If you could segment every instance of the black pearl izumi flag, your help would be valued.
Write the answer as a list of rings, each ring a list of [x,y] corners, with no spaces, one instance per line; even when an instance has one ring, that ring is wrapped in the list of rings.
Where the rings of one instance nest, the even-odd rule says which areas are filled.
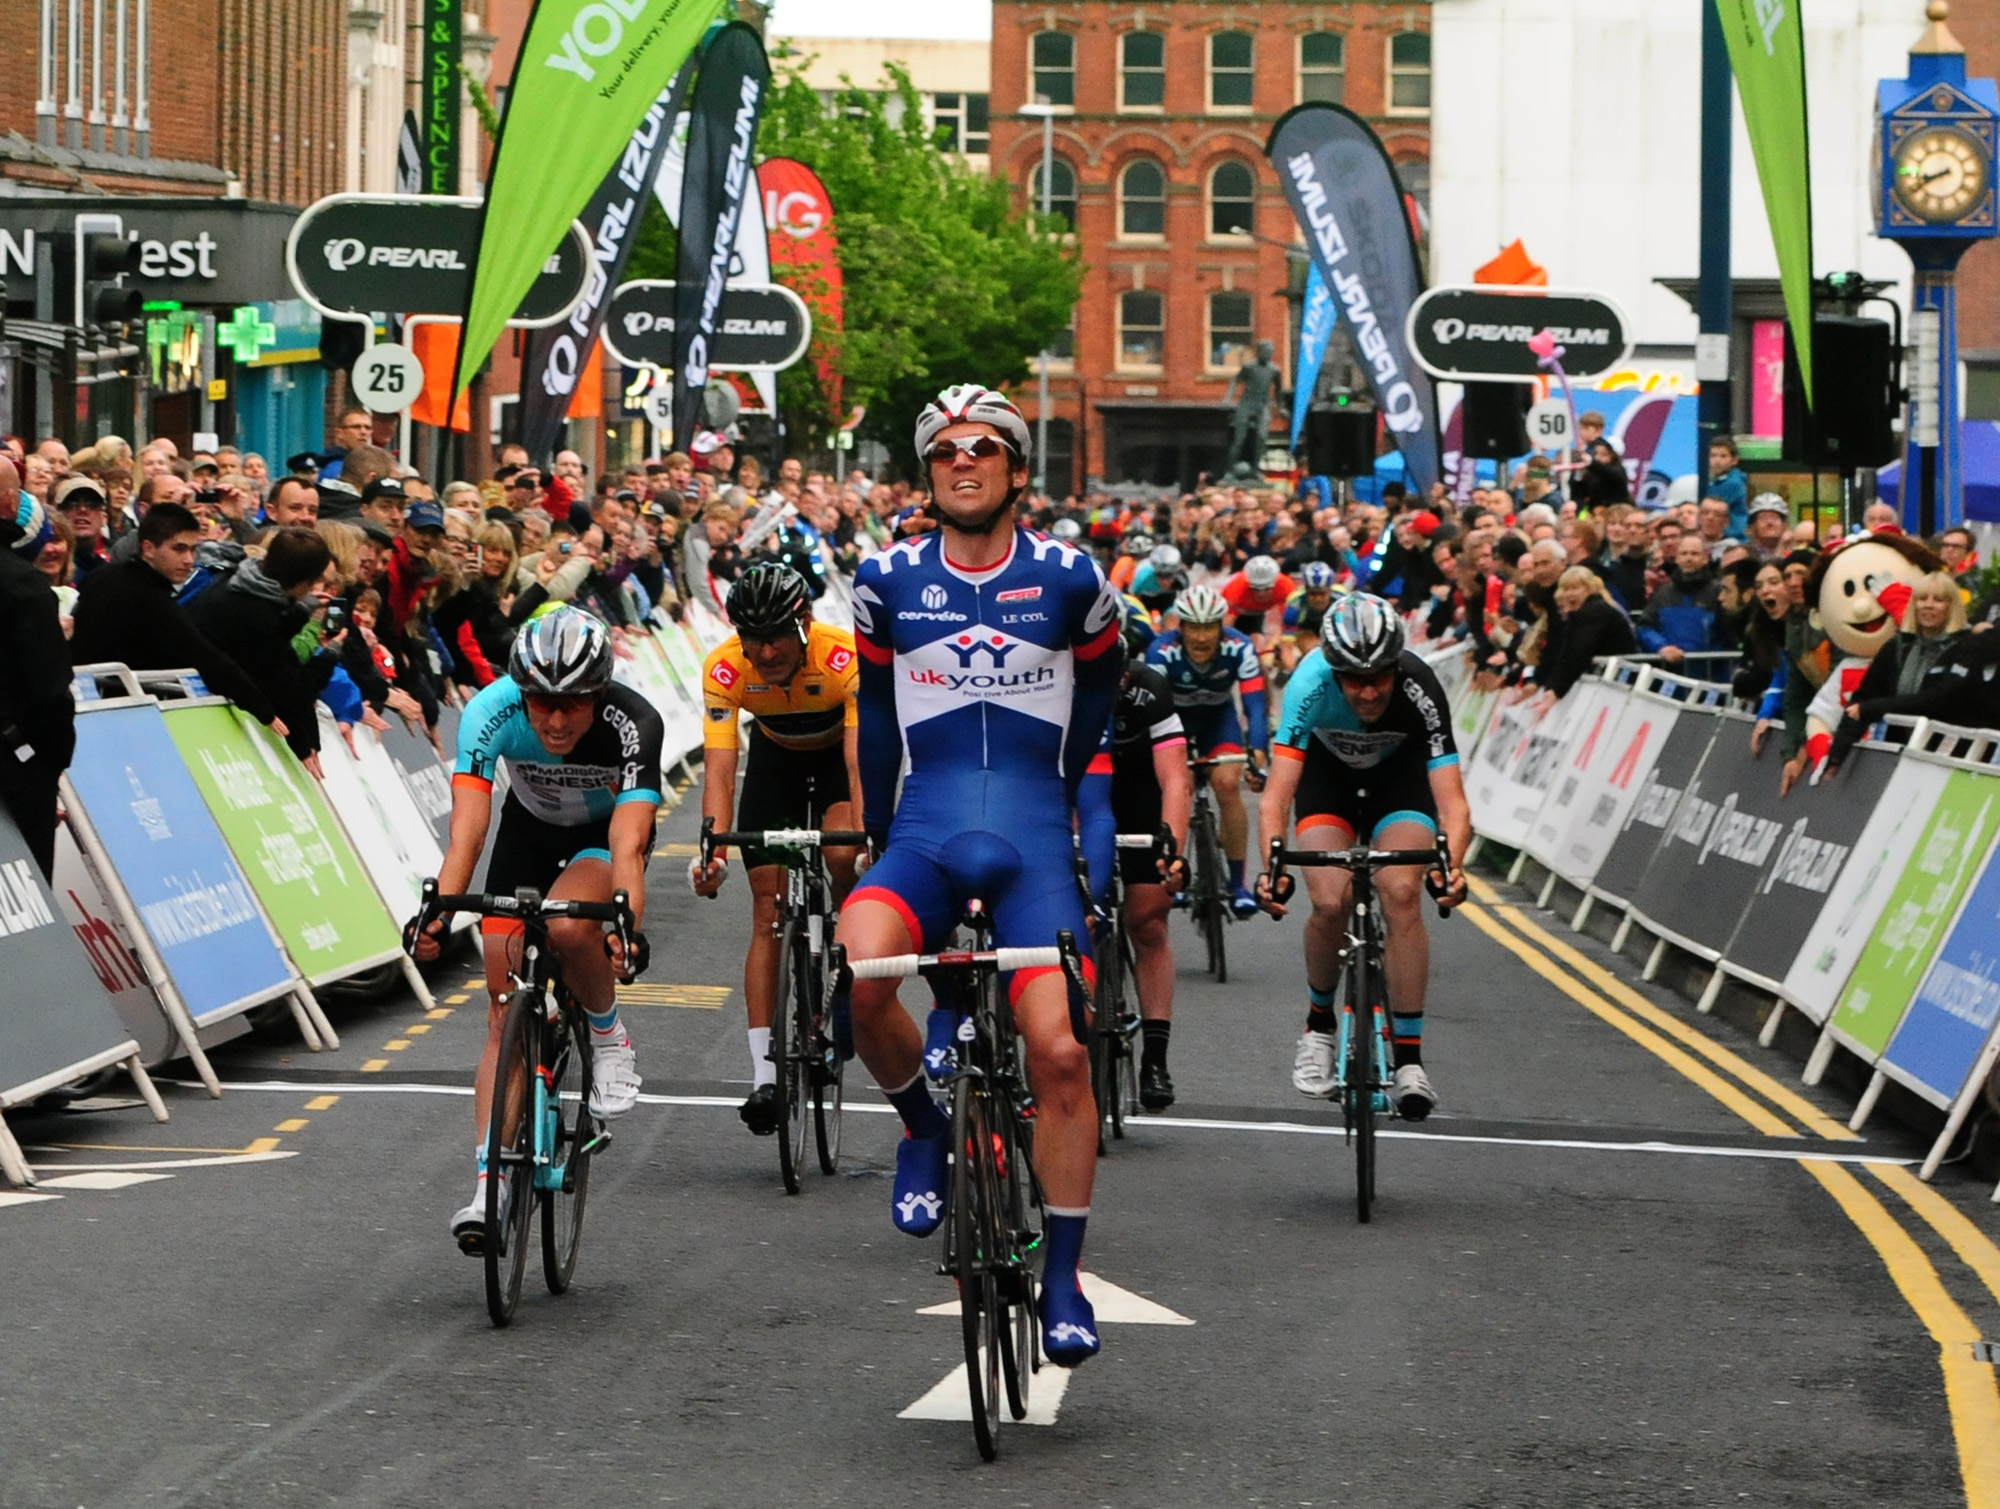
[[[529,331],[523,353],[521,399],[522,442],[537,465],[551,464],[578,380],[598,338],[611,293],[622,279],[666,144],[692,72],[692,66],[683,66],[634,130],[616,165],[609,171],[580,216],[593,241],[594,255],[584,296],[565,321]]]
[[[1382,418],[1402,453],[1412,494],[1421,498],[1441,476],[1435,386],[1410,353],[1405,335],[1408,313],[1424,287],[1422,269],[1402,189],[1380,140],[1362,118],[1339,106],[1311,102],[1288,111],[1274,126],[1266,149],[1340,319],[1367,372]]]
[[[711,357],[741,214],[761,213],[754,160],[755,138],[769,83],[769,65],[759,33],[746,24],[734,21],[713,34],[701,54],[692,95],[679,224],[672,402],[673,444],[685,452],[692,441],[710,371]]]

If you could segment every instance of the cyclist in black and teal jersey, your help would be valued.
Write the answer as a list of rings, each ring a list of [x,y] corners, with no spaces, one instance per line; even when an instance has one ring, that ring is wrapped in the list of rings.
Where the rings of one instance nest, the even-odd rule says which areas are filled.
[[[473,698],[461,717],[449,848],[437,878],[442,895],[468,893],[491,822],[493,786],[503,760],[510,782],[482,891],[503,895],[531,887],[546,898],[605,902],[626,891],[635,922],[635,958],[625,958],[597,923],[552,922],[548,936],[562,956],[563,975],[590,1020],[593,1041],[591,1113],[608,1121],[636,1105],[641,1081],[615,999],[616,978],[643,970],[647,951],[637,927],[644,919],[646,867],[661,797],[662,719],[638,692],[612,682],[613,651],[608,628],[581,610],[564,606],[531,621],[514,641],[508,678],[495,681]],[[472,1201],[452,1218],[451,1230],[462,1251],[478,1256],[486,1233],[485,1141],[510,974],[520,966],[521,925],[491,917],[482,924],[490,1008],[488,1036],[475,1083],[477,1185]],[[416,939],[414,953],[421,962],[436,958],[451,919],[443,917]]]
[[[1322,619],[1320,653],[1303,661],[1287,689],[1260,815],[1260,833],[1283,837],[1296,803],[1298,848],[1339,850],[1364,842],[1380,849],[1428,849],[1443,826],[1454,865],[1439,904],[1451,907],[1464,898],[1463,857],[1471,837],[1471,822],[1445,694],[1428,665],[1405,648],[1405,633],[1392,605],[1370,594],[1343,596]],[[1393,1099],[1405,1119],[1422,1120],[1437,1100],[1422,1061],[1422,1030],[1429,961],[1421,869],[1384,868],[1375,878],[1389,935],[1383,959],[1392,1017]],[[1305,871],[1312,907],[1305,940],[1309,1009],[1292,1076],[1297,1090],[1323,1098],[1336,1088],[1337,985],[1351,886],[1347,871],[1329,867]],[[1258,900],[1275,915],[1284,915],[1259,876]]]

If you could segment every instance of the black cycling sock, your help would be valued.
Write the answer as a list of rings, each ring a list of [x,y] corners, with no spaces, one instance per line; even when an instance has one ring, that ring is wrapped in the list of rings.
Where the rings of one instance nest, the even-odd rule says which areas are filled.
[[[1142,1041],[1141,1066],[1165,1067],[1172,1024],[1170,1020],[1156,1020],[1148,1019],[1141,1022]]]
[[[1421,1013],[1412,1016],[1392,1013],[1391,1026],[1392,1068],[1421,1063],[1423,1017]]]
[[[1338,1027],[1338,1013],[1332,1005],[1324,1006],[1314,1003],[1309,1006],[1306,1030],[1331,1035],[1336,1034]]]

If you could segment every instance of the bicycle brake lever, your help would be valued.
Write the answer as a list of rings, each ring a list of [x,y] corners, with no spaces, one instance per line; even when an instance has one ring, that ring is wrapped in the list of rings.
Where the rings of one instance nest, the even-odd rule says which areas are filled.
[[[1067,988],[1067,1000],[1073,1037],[1078,1044],[1087,1046],[1090,1039],[1089,1014],[1089,994],[1083,974],[1081,957],[1074,934],[1068,928],[1058,932],[1057,941]]]

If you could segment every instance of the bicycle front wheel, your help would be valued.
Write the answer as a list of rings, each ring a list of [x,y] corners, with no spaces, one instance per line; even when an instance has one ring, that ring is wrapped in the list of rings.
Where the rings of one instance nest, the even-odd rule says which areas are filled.
[[[1101,1157],[1107,1150],[1105,1126],[1113,1123],[1114,1135],[1122,1136],[1122,1128],[1116,1125],[1116,1068],[1118,1000],[1117,965],[1109,950],[1102,950],[1108,955],[1101,962],[1097,977],[1091,1035],[1088,1053],[1091,1085],[1098,1115],[1098,1152]]]
[[[1031,1253],[1038,1234],[1028,1224],[1030,1185],[1026,1146],[1020,1134],[1024,1124],[1011,1104],[1000,1103],[996,1110],[996,1153],[1000,1211],[1005,1231],[1003,1251],[1007,1263],[999,1280],[1001,1364],[1010,1416],[1019,1421],[1027,1414],[1030,1378],[1037,1367],[1037,1277],[1031,1263]]]
[[[534,1188],[535,1140],[532,1114],[540,1037],[541,995],[528,988],[517,993],[505,1020],[497,1063],[487,1142],[487,1192],[483,1252],[486,1299],[490,1317],[496,1328],[509,1325],[518,1301],[526,1262],[529,1230],[536,1201]]]
[[[1218,984],[1228,983],[1225,934],[1230,902],[1227,880],[1227,866],[1217,830],[1211,823],[1204,828],[1204,854],[1203,867],[1206,878],[1203,926],[1209,972]]]
[[[1365,958],[1357,960],[1351,978],[1355,988],[1346,1009],[1347,1051],[1344,1069],[1348,1117],[1356,1158],[1356,1217],[1361,1224],[1370,1222],[1375,1189],[1376,1119],[1376,1088],[1375,1041],[1378,1030],[1375,1019],[1375,981]]]
[[[801,928],[795,920],[780,924],[779,997],[773,1016],[771,1055],[775,1068],[779,1118],[778,1137],[781,1174],[787,1194],[799,1194],[804,1161],[807,1155],[807,1112],[811,1094],[804,1060],[812,1020],[810,960]]]
[[[844,1093],[844,1064],[834,1043],[831,1015],[821,1020],[813,1044],[811,1071],[815,1140],[819,1164],[825,1176],[837,1174],[841,1142],[841,1121]],[[817,998],[821,981],[815,981]]]
[[[971,1418],[980,1455],[989,1462],[996,1457],[1000,1391],[1000,1307],[997,1287],[995,1233],[998,1225],[993,1174],[993,1143],[985,1099],[963,1078],[954,1085],[951,1200],[963,1340]]]
[[[565,1293],[573,1275],[584,1217],[591,1155],[588,1149],[598,1130],[588,1108],[591,1073],[591,1045],[588,1024],[578,1012],[568,1012],[551,1034],[552,1046],[545,1124],[551,1135],[544,1140],[551,1149],[549,1184],[540,1194],[542,1247],[545,1282],[551,1293]]]

